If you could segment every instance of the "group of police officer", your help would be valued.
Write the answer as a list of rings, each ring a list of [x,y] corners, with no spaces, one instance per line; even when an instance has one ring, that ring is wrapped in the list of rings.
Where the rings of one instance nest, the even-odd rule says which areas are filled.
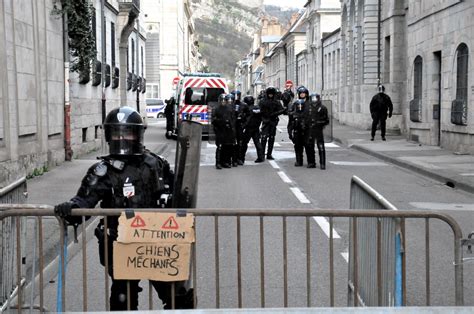
[[[297,89],[297,99],[293,102],[295,96],[289,87],[282,93],[274,87],[269,87],[260,93],[256,102],[253,96],[245,96],[241,101],[242,93],[237,90],[229,94],[220,95],[218,105],[212,111],[212,123],[216,140],[215,169],[236,167],[244,164],[249,141],[252,139],[256,149],[257,155],[256,163],[274,159],[272,155],[277,127],[280,115],[288,114],[288,134],[294,145],[296,160],[295,167],[303,166],[303,152],[306,151],[308,168],[316,168],[315,151],[314,146],[317,144],[321,169],[326,169],[326,160],[323,129],[329,123],[328,110],[322,103],[319,94],[310,94],[306,87],[302,86]]]

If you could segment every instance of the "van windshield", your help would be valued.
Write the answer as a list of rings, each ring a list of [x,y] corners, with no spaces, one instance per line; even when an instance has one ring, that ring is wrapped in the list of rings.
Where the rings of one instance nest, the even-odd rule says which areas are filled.
[[[186,89],[184,103],[187,105],[207,105],[210,103],[217,103],[220,94],[224,93],[224,89],[220,88],[204,88],[190,87]]]

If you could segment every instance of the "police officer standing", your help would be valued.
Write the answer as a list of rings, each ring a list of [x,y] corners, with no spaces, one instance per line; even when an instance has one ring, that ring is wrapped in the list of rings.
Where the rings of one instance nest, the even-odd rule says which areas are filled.
[[[168,206],[172,190],[174,177],[169,165],[165,159],[150,152],[143,146],[144,132],[145,128],[140,114],[131,107],[121,107],[113,110],[108,114],[104,122],[105,138],[109,146],[109,155],[100,157],[100,161],[89,168],[76,195],[70,201],[59,204],[55,208],[55,213],[66,220],[68,224],[76,226],[82,222],[82,217],[71,215],[71,208],[94,208],[99,202],[102,208],[154,208]],[[99,242],[99,253],[101,264],[105,266],[105,253],[109,260],[108,272],[112,280],[110,299],[110,310],[115,311],[127,311],[127,284],[130,288],[130,302],[131,310],[138,310],[138,293],[142,290],[139,285],[139,280],[116,280],[113,276],[113,243],[118,237],[118,216],[110,216],[107,220],[107,229],[105,231],[103,218],[94,232]],[[193,308],[192,289],[186,290],[182,282],[176,282],[176,308]],[[171,309],[171,283],[155,281],[150,281],[162,301],[165,309]],[[108,236],[108,253],[105,252],[105,232]]]
[[[212,115],[212,124],[214,129],[216,140],[216,152],[215,156],[216,162],[215,169],[231,168],[233,150],[236,142],[235,137],[234,114],[232,106],[233,106],[233,94],[221,94],[219,97],[219,102]]]
[[[176,104],[174,96],[171,96],[169,100],[165,100],[166,106],[164,112],[166,119],[166,138],[171,138],[174,128],[175,107]]]
[[[257,158],[254,163],[259,163],[264,161],[264,151],[260,141],[260,136],[261,115],[259,106],[255,104],[255,100],[253,96],[245,96],[243,100],[244,105],[242,114],[244,119],[243,128],[243,136],[241,149],[240,154],[240,159],[244,162],[250,139],[252,139],[256,149],[257,154]]]
[[[272,160],[274,159],[272,155],[277,127],[279,120],[278,116],[282,114],[285,110],[280,102],[277,98],[277,89],[274,87],[268,87],[265,92],[265,97],[260,101],[259,105],[261,112],[262,122],[261,141],[264,153],[268,141],[268,147],[266,155],[266,159]]]
[[[383,85],[379,85],[378,90],[380,91],[375,95],[374,95],[370,103],[370,111],[372,119],[373,119],[371,133],[371,141],[374,141],[376,130],[379,123],[380,123],[381,135],[383,141],[387,140],[385,139],[386,128],[386,119],[392,117],[393,105],[391,99],[385,92],[385,88]]]
[[[288,112],[289,108],[288,108],[295,96],[292,90],[291,89],[291,85],[287,84],[286,88],[282,94],[281,100],[282,100],[286,112]]]
[[[312,151],[314,155],[314,146],[315,140],[318,150],[321,170],[326,170],[326,157],[324,137],[323,130],[325,126],[329,124],[329,118],[327,109],[322,103],[319,94],[314,93],[310,95],[310,102],[309,107],[305,110],[308,114],[305,114],[305,128],[307,133],[307,146],[311,146],[313,147]],[[308,168],[315,168],[312,166],[308,166]],[[310,162],[308,156],[308,164]],[[312,157],[312,161],[316,158]]]
[[[242,160],[240,152],[241,152],[243,143],[243,125],[245,120],[246,108],[244,107],[249,107],[245,103],[241,101],[241,93],[239,90],[235,90],[230,93],[234,96],[234,102],[233,106],[234,110],[234,119],[235,127],[236,143],[234,146],[232,166],[244,165],[244,161]]]
[[[296,159],[295,166],[299,167],[303,166],[303,152],[305,149],[307,157],[308,168],[315,168],[315,162],[314,139],[311,143],[310,131],[309,133],[307,129],[308,125],[306,124],[308,112],[310,106],[309,93],[308,89],[302,86],[297,89],[297,99],[290,108],[288,114],[289,115],[288,130],[289,137],[294,144],[295,155]]]

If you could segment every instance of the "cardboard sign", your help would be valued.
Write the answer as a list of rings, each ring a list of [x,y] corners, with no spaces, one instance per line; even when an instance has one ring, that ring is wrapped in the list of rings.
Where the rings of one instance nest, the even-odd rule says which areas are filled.
[[[123,212],[119,219],[118,234],[117,241],[123,243],[133,243],[140,242],[144,243],[153,242],[193,243],[195,239],[194,236],[194,217],[191,213],[183,217],[179,217],[175,214],[169,213],[136,212],[133,218],[128,219]]]
[[[117,242],[114,242],[114,258],[113,262],[114,278],[119,279],[143,279],[161,281],[183,281],[189,279],[191,244],[165,243],[130,243],[126,244]]]
[[[114,279],[144,279],[160,281],[180,281],[189,279],[191,244],[195,241],[194,226],[194,217],[191,213],[181,217],[171,213],[135,212],[133,217],[127,218],[124,212],[119,218],[118,238],[113,247],[113,261]]]

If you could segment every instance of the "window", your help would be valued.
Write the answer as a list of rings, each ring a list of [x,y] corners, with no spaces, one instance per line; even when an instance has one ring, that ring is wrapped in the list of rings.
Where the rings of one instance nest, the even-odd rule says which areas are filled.
[[[451,123],[459,125],[467,125],[467,113],[468,79],[468,64],[469,52],[468,48],[466,44],[463,43],[458,46],[456,53],[456,62],[457,66],[456,70],[456,99],[452,102],[451,115]]]
[[[414,79],[413,77],[414,85],[414,99],[410,101],[410,120],[414,122],[421,122],[422,118],[421,116],[422,110],[422,83],[423,65],[423,61],[421,56],[417,56],[414,61]]]
[[[159,85],[157,84],[146,84],[146,97],[147,99],[152,98],[159,98]]]
[[[135,72],[135,43],[134,39],[131,39],[131,69],[131,73],[134,74]]]
[[[422,95],[422,75],[423,61],[421,57],[417,56],[414,62],[414,99],[420,99],[421,101]]]
[[[116,58],[115,51],[115,25],[112,21],[111,23],[110,30],[111,30],[110,35],[111,33],[111,63],[113,69],[115,66],[115,56]]]

